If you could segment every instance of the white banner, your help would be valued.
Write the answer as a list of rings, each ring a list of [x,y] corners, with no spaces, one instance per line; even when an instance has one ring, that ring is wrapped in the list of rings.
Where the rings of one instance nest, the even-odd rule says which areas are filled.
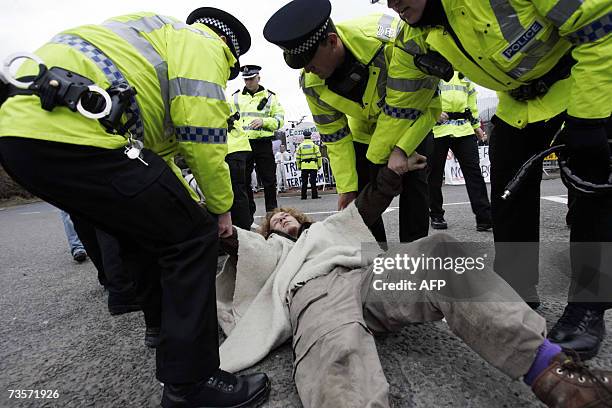
[[[283,163],[285,171],[287,183],[288,188],[301,188],[301,171],[297,167],[295,160],[291,160]],[[323,169],[322,167],[318,170],[317,179],[317,186],[321,186],[325,184],[324,179]]]
[[[466,184],[458,161],[451,150],[449,149],[445,165],[445,184],[450,185],[459,185]],[[479,156],[481,172],[486,183],[490,183],[490,169],[489,150],[489,146],[479,146]]]

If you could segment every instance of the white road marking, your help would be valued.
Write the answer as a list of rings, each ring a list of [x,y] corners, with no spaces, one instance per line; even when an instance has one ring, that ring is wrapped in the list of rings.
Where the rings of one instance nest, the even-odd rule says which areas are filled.
[[[25,215],[38,214],[42,213],[39,211],[36,211],[32,212],[24,212],[18,214],[20,215]]]
[[[559,203],[566,204],[568,203],[568,199],[566,195],[559,195],[557,196],[542,196],[541,199],[545,200]]]

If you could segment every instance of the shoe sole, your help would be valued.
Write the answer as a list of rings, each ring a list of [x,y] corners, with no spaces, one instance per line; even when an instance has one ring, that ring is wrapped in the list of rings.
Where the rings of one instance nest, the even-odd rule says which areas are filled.
[[[441,230],[449,229],[448,228],[448,226],[435,226],[431,225],[432,229]]]
[[[577,354],[581,361],[586,361],[591,359],[595,357],[598,353],[600,349],[600,345],[594,349],[583,351],[577,351],[572,349],[568,349],[562,348],[563,351],[569,355],[571,355],[575,352]]]
[[[113,316],[115,316],[143,310],[141,305],[120,305],[122,306],[109,307],[109,313]]]

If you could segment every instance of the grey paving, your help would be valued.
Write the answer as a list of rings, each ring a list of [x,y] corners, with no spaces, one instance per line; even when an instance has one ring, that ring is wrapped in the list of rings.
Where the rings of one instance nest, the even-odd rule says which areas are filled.
[[[76,264],[69,254],[59,215],[55,209],[43,202],[0,209],[0,407],[150,407],[159,404],[161,388],[154,376],[154,352],[143,347],[144,322],[139,314],[112,318],[106,311],[104,293],[97,283],[92,263]],[[450,332],[444,322],[411,326],[399,332],[378,338],[377,343],[384,370],[391,385],[391,402],[394,407],[528,407],[540,406],[523,383],[510,381],[495,369],[490,367]],[[272,353],[253,369],[267,371],[274,386],[267,407],[301,407],[291,376],[291,350],[285,345]],[[492,233],[478,233],[469,207],[465,187],[444,187],[449,233],[463,241],[492,241]],[[541,309],[550,326],[562,312],[567,280],[558,276],[556,263],[542,264],[540,288],[548,294]],[[546,242],[566,242],[570,233],[564,223],[565,205],[542,199],[542,239]],[[307,212],[327,212],[335,210],[337,195],[324,195],[320,201],[302,201],[297,197],[280,198],[278,204],[297,207]],[[9,389],[33,389],[58,390],[59,399],[9,399]],[[542,186],[542,196],[563,195],[567,192],[558,180],[546,180]],[[612,366],[612,343],[607,339],[593,365]],[[384,214],[389,239],[398,240],[397,210]],[[314,219],[322,219],[327,214],[313,214]],[[258,199],[259,208],[263,207],[262,199]]]

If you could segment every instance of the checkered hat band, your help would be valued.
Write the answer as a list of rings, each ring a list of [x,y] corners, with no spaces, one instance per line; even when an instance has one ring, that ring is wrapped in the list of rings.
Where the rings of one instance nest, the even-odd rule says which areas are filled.
[[[295,55],[304,53],[312,49],[318,42],[323,36],[327,28],[329,23],[329,18],[323,26],[318,29],[312,36],[305,41],[301,43],[298,47],[292,49],[288,49],[285,51],[289,54]]]
[[[196,22],[215,27],[219,29],[230,39],[235,50],[238,56],[240,56],[240,49],[238,40],[236,36],[230,28],[222,21],[215,18],[210,17],[201,18],[196,20]]]

